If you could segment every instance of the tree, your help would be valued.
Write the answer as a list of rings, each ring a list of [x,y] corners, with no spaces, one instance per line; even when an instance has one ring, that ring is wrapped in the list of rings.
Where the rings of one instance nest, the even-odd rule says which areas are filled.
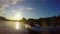
[[[24,23],[27,23],[27,19],[26,18],[22,18],[22,20],[20,20]]]

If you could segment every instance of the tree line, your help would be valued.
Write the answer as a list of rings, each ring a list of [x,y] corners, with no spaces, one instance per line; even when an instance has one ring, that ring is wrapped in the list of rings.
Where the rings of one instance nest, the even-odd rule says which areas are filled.
[[[22,20],[20,20],[20,21],[30,25],[33,26],[35,24],[39,24],[41,26],[57,26],[55,25],[59,26],[60,24],[60,15],[56,16],[55,16],[43,18],[35,19],[31,18],[27,19],[26,18],[22,18]]]
[[[55,16],[43,18],[33,19],[35,18],[31,18],[25,19],[27,18],[21,18],[23,19],[18,21],[28,24],[32,26],[35,24],[37,24],[41,26],[54,26],[58,25],[59,27],[60,23],[60,15],[56,16]],[[10,20],[0,16],[0,20],[5,20],[9,21]]]

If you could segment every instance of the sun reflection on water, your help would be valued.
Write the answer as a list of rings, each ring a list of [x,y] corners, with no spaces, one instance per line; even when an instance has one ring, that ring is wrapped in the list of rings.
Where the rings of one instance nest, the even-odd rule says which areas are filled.
[[[6,27],[10,29],[10,28],[13,29],[17,30],[22,29],[22,25],[24,25],[20,22],[14,21],[8,21],[4,24],[6,24]]]
[[[27,28],[31,28],[30,25],[22,23],[23,22],[13,21],[6,21],[6,23],[5,23],[7,28],[9,29],[7,30],[14,30],[21,31]]]
[[[17,30],[21,27],[20,26],[19,22],[16,22],[16,28]]]
[[[12,34],[19,33],[24,33],[25,34],[25,32],[28,33],[27,26],[28,28],[27,24],[25,28],[25,24],[21,22],[17,21],[4,21],[4,23],[2,23],[3,25],[0,29],[1,31],[2,29],[4,33],[5,30],[6,32],[11,34],[12,32]]]

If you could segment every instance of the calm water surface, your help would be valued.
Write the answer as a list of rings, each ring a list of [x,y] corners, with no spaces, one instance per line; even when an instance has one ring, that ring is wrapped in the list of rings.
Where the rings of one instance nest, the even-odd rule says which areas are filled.
[[[24,24],[20,22],[19,22],[15,21],[17,22],[11,21],[0,21],[0,34],[28,34],[28,30],[26,29],[25,24]]]
[[[27,29],[29,25],[27,24],[21,23],[23,22],[13,21],[0,21],[0,34],[27,34],[32,33],[35,34],[39,32],[39,34],[41,33],[42,34],[60,34],[60,26],[54,27],[55,26],[45,27],[42,28],[41,26],[38,26],[34,25],[36,26],[31,26],[31,30],[29,30]],[[33,30],[32,32],[30,31]],[[35,33],[33,33],[33,32],[34,32]]]

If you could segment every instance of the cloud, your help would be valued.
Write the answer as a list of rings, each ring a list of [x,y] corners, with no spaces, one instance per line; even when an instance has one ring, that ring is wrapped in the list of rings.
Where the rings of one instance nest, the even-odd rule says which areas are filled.
[[[1,5],[0,7],[0,14],[3,14],[4,13],[4,9]]]
[[[20,13],[23,13],[17,10],[11,10],[11,13],[10,14],[14,15],[18,13],[22,14]]]
[[[0,0],[0,14],[3,14],[5,12],[4,9],[11,6],[11,5],[15,5],[17,2],[21,2],[26,0]]]
[[[30,11],[34,9],[32,8],[25,8]]]
[[[12,10],[11,13],[14,14],[19,13],[17,10]]]
[[[19,0],[20,2],[25,1],[27,0]]]
[[[31,11],[35,8],[23,6],[21,6],[17,8],[21,11]]]
[[[0,5],[2,5],[4,7],[10,7],[8,6],[14,5],[18,2],[21,2],[25,0],[0,0]]]
[[[14,20],[18,18],[18,19],[23,17],[23,16],[22,12],[16,11],[18,10],[12,10],[11,13],[10,13],[5,17],[8,19],[13,19]],[[13,17],[12,18],[12,16],[13,16]]]

